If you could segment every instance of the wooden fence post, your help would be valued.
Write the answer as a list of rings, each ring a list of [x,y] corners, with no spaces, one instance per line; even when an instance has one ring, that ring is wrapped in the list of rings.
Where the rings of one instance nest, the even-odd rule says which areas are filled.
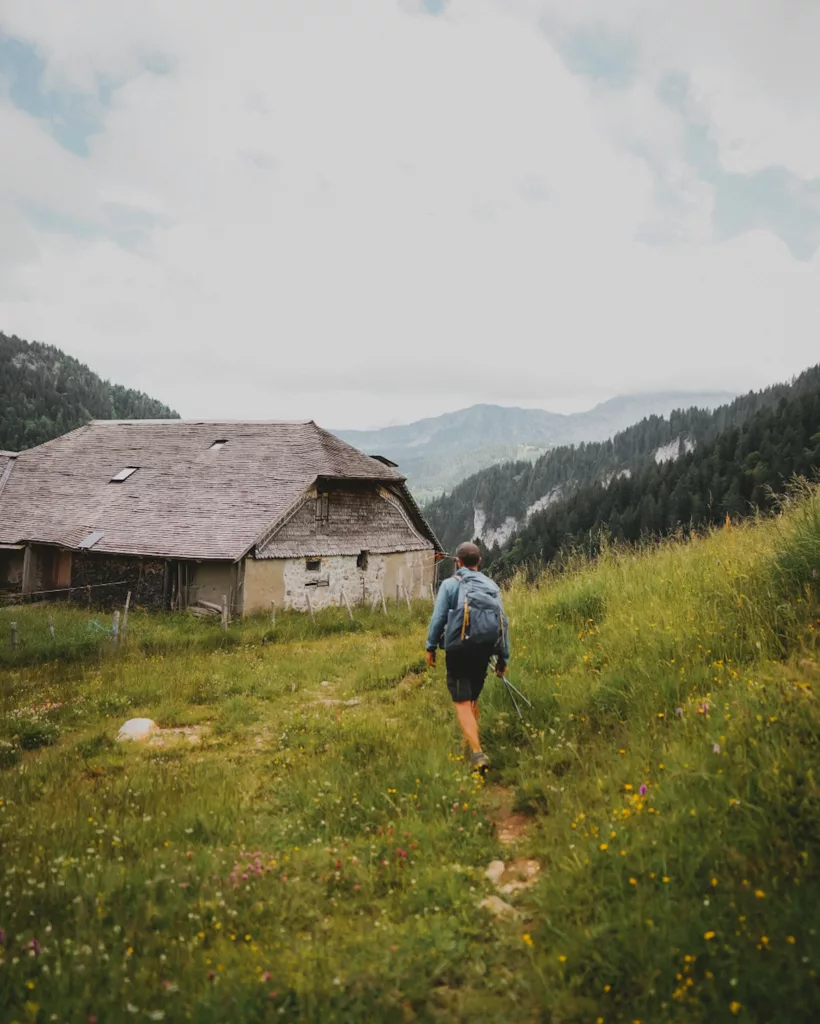
[[[228,606],[227,595],[223,594],[221,599],[222,611],[221,613],[222,617],[222,626],[223,632],[227,632],[228,628]]]
[[[276,621],[276,602],[273,600],[271,600],[271,627],[275,629]]]
[[[119,642],[120,612],[119,610],[115,610],[113,614],[112,633],[112,642],[115,644]]]
[[[91,608],[91,585],[87,585],[87,601],[89,609]]]
[[[309,593],[306,591],[305,595],[306,599],[307,608],[310,618],[312,624],[315,622],[313,606],[310,597]]]
[[[405,597],[408,610],[411,610],[411,604],[409,592],[407,587],[403,586],[402,588],[404,592]]]
[[[12,649],[16,649],[18,644],[17,622],[10,622],[10,641]]]
[[[387,611],[386,601],[383,588],[380,592],[381,602],[383,613],[386,617]]]
[[[350,619],[352,622],[354,618],[352,609],[347,595],[346,590],[342,589],[342,596]]]
[[[50,637],[52,641],[55,639],[55,629],[54,625],[53,616],[48,616],[48,629]]]
[[[121,627],[121,643],[125,642],[126,638],[128,618],[131,598],[131,592],[130,589],[127,593]]]

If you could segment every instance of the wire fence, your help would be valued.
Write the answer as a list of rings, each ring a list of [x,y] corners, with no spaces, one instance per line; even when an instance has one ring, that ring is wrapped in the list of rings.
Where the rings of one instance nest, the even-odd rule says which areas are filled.
[[[118,586],[123,586],[127,585],[127,581],[121,580],[113,582],[98,584],[90,584],[71,587],[36,591],[23,593],[11,592],[1,595],[6,600],[10,602],[17,602],[33,598],[59,594],[89,593],[93,590]]]

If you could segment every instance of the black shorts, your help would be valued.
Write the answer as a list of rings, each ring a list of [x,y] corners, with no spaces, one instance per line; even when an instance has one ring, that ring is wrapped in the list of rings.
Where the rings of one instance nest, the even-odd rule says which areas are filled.
[[[489,663],[494,653],[494,646],[445,651],[447,685],[453,701],[458,703],[477,701],[482,691]]]

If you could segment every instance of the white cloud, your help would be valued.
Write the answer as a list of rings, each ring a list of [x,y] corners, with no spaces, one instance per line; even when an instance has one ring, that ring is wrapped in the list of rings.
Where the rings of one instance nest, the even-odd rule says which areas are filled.
[[[654,84],[661,73],[693,59],[693,31],[672,47],[672,28],[661,33],[669,54],[630,86],[612,92],[571,73],[543,31],[544,3],[453,0],[442,18],[385,0],[245,0],[229,5],[188,0],[130,8],[107,0],[78,0],[69,14],[57,0],[6,0],[0,24],[40,47],[55,85],[92,90],[99,75],[119,83],[85,160],[66,153],[28,116],[0,105],[4,136],[22,171],[0,166],[0,208],[25,201],[97,225],[85,238],[19,225],[13,252],[0,245],[0,328],[61,345],[112,378],[143,388],[191,415],[311,416],[332,426],[358,426],[434,413],[475,400],[576,407],[618,391],[664,386],[747,387],[788,375],[816,358],[818,263],[798,264],[772,235],[751,234],[721,246],[710,245],[711,192],[686,166],[680,117],[657,100]],[[150,215],[136,251],[127,251],[106,236],[110,203],[132,206]],[[616,27],[642,44],[662,22],[636,0],[620,6]],[[697,67],[729,67],[724,83],[739,81],[744,63],[719,51]],[[635,237],[661,219],[675,243],[653,248]],[[567,9],[593,23],[613,6],[587,2]],[[659,202],[658,173],[679,200],[672,214]],[[718,135],[718,105],[704,87],[700,98]],[[696,25],[710,17],[706,6],[693,8]]]
[[[803,178],[820,177],[820,67],[817,60],[817,41],[820,37],[820,6],[813,0],[676,0],[659,3],[654,0],[575,0],[571,5],[559,0],[519,0],[528,18],[537,10],[557,39],[572,31],[599,25],[626,41],[634,52],[637,71],[652,82],[671,72],[690,77],[726,169],[738,173],[752,173],[772,165],[783,166]]]

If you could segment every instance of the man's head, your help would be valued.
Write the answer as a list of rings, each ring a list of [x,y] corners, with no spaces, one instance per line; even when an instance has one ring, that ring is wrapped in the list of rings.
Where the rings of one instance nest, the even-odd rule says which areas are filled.
[[[481,555],[479,547],[472,542],[466,541],[459,545],[456,552],[457,559],[460,566],[474,569],[478,568],[481,561]]]

